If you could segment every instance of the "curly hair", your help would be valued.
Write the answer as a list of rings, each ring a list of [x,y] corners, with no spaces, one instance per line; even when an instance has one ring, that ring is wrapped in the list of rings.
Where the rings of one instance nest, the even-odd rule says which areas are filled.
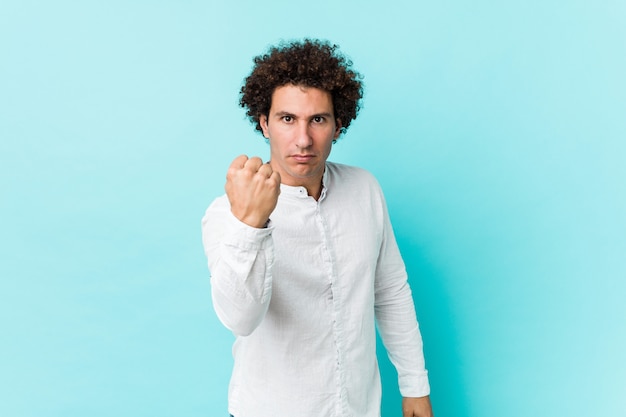
[[[338,46],[321,40],[304,39],[303,41],[294,41],[273,46],[265,54],[254,57],[254,67],[241,89],[239,105],[247,110],[246,114],[250,121],[256,125],[256,130],[262,131],[259,120],[261,115],[268,115],[271,107],[272,94],[276,88],[289,84],[317,88],[327,91],[331,94],[335,118],[341,121],[341,130],[343,134],[357,116],[363,94],[362,76],[352,68],[352,62],[338,51]]]

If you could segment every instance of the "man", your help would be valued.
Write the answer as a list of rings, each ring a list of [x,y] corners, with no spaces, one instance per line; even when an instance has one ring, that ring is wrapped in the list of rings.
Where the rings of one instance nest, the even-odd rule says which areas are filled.
[[[381,386],[376,356],[376,323],[390,357],[398,371],[404,416],[432,417],[428,381],[422,350],[422,343],[405,269],[395,240],[381,190],[372,175],[362,169],[327,162],[333,144],[357,116],[362,93],[361,77],[333,45],[313,39],[272,47],[267,54],[254,58],[255,66],[242,88],[240,104],[270,145],[270,161],[264,164],[259,157],[238,156],[229,167],[225,188],[227,194],[213,201],[203,218],[203,241],[210,269],[214,308],[222,323],[237,336],[233,347],[234,368],[229,389],[229,412],[235,417],[311,417],[380,416]]]

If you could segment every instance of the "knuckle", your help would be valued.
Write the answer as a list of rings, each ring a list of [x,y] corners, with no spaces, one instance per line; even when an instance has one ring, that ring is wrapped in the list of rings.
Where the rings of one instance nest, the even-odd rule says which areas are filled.
[[[252,158],[248,159],[245,165],[253,169],[258,170],[262,163],[261,159],[258,157],[250,157]]]
[[[248,159],[249,158],[245,155],[240,155],[234,159],[231,165],[233,167],[241,167]]]
[[[236,176],[238,172],[238,170],[236,167],[232,166],[227,170],[226,177],[227,180],[232,180],[232,178]]]

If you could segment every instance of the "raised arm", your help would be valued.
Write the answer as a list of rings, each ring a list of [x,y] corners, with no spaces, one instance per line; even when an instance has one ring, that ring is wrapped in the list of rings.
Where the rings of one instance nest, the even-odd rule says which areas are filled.
[[[258,158],[248,158],[242,155],[234,160],[228,171],[226,186],[227,196],[216,199],[207,210],[202,220],[203,243],[211,274],[212,296],[215,310],[222,323],[237,335],[248,335],[260,324],[269,306],[272,285],[273,243],[271,237],[272,227],[268,225],[269,216],[275,207],[280,189],[280,177]]]

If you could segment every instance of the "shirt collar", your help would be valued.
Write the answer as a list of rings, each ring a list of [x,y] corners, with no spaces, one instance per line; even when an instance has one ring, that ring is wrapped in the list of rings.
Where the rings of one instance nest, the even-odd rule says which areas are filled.
[[[300,198],[309,198],[308,193],[305,187],[301,186],[292,186],[280,183],[281,194],[283,194]],[[318,201],[322,201],[325,197],[327,192],[328,176],[328,165],[326,164],[322,179],[322,187],[320,197]]]

